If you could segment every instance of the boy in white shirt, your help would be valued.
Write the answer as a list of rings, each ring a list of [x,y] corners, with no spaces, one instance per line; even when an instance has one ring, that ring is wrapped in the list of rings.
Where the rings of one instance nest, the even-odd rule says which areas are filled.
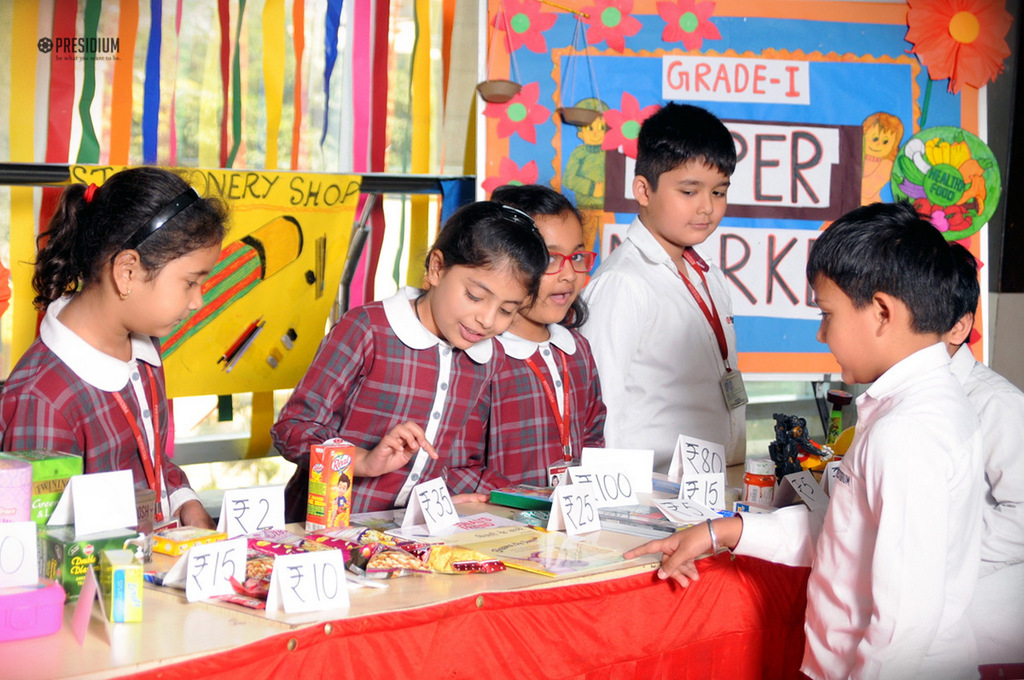
[[[950,302],[957,280],[951,249],[940,233],[908,204],[877,204],[855,209],[832,224],[814,243],[806,272],[823,315],[817,338],[837,357],[844,383],[874,383],[857,399],[858,419],[855,438],[841,463],[824,518],[799,505],[763,515],[740,515],[707,523],[630,551],[627,558],[658,551],[664,554],[659,576],[686,585],[699,577],[694,558],[723,546],[745,554],[794,565],[810,565],[805,626],[806,642],[801,671],[815,680],[849,678],[977,678],[976,648],[966,613],[978,574],[982,503],[981,442],[979,422],[949,367],[949,358],[941,339],[954,320]]]
[[[980,576],[970,611],[981,664],[1024,663],[1024,458],[1020,446],[1020,425],[1024,420],[1024,393],[1003,377],[975,359],[967,343],[972,329],[980,292],[977,263],[973,255],[959,244],[953,244],[952,249],[959,271],[959,286],[953,298],[957,321],[945,338],[951,358],[951,370],[963,387],[982,424],[982,448],[986,485],[981,552]]]
[[[599,372],[607,414],[605,433],[607,447],[655,450],[655,471],[667,474],[677,437],[682,433],[724,445],[728,464],[741,463],[745,454],[745,393],[737,366],[736,341],[730,298],[722,271],[694,248],[711,236],[725,213],[729,183],[737,160],[732,135],[715,115],[699,107],[669,103],[643,122],[639,133],[633,191],[640,208],[621,245],[604,261],[582,293],[591,315],[581,331],[590,343]]]

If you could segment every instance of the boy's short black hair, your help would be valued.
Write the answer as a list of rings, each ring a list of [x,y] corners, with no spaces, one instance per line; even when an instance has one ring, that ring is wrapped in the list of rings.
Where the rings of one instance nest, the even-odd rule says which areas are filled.
[[[705,109],[695,106],[670,102],[642,123],[638,138],[635,174],[645,177],[655,191],[661,175],[692,161],[699,161],[718,170],[728,177],[733,174],[737,160],[735,144],[731,134],[722,122],[713,114]]]
[[[876,292],[884,292],[902,301],[912,314],[911,327],[915,332],[944,334],[962,315],[956,315],[950,302],[957,287],[957,272],[950,246],[939,231],[907,202],[875,203],[852,210],[838,219],[822,233],[810,250],[806,271],[808,280],[813,286],[822,276],[832,280],[851,300],[857,309],[868,305]]]
[[[975,315],[980,295],[980,288],[977,261],[972,253],[959,243],[954,243],[950,246],[957,274],[957,284],[952,299],[954,314],[954,323],[968,313]]]

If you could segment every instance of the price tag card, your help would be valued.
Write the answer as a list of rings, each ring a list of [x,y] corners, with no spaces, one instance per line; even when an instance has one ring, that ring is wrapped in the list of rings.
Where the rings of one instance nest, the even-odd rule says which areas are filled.
[[[822,476],[821,485],[822,489],[826,495],[831,496],[834,482],[837,475],[840,469],[840,461],[833,460],[827,463]]]
[[[606,507],[637,504],[636,492],[630,479],[626,473],[603,469],[596,469],[583,466],[575,466],[568,469],[571,484],[579,484],[594,483],[596,494],[594,501],[597,507]]]
[[[228,577],[234,576],[239,582],[245,581],[246,567],[246,538],[237,538],[192,546],[183,558],[187,559],[186,574],[186,597],[189,602],[206,599],[217,595],[232,594],[233,589]]]
[[[136,526],[138,521],[132,470],[121,470],[72,476],[47,523],[51,525],[74,525],[76,536]]]
[[[680,485],[679,499],[698,503],[714,510],[725,510],[726,496],[726,485],[724,473],[711,473],[709,474],[695,474],[685,475]]]
[[[343,556],[339,549],[276,556],[266,606],[268,612],[282,610],[286,613],[301,613],[337,609],[348,609],[349,599]]]
[[[582,448],[581,465],[589,469],[612,470],[623,473],[628,477],[633,488],[636,493],[650,493],[652,489],[654,450],[595,448]]]
[[[18,521],[20,522],[0,523],[0,588],[20,586],[33,586],[39,582],[38,565],[37,526],[33,521]]]
[[[689,475],[695,475],[725,472],[725,450],[724,445],[685,435],[679,435],[670,464],[668,476],[671,481],[678,481]]]
[[[218,524],[218,531],[224,532],[231,538],[269,529],[284,529],[284,486],[271,486],[228,490],[223,495]]]
[[[549,531],[564,530],[570,535],[581,534],[601,530],[600,521],[595,500],[599,493],[593,483],[579,484],[560,484],[555,488],[552,498],[552,507],[547,528]]]
[[[699,503],[691,501],[678,499],[652,499],[666,517],[674,522],[691,525],[710,519],[716,519],[721,516],[711,509]]]
[[[806,504],[811,511],[824,511],[827,507],[829,499],[815,479],[811,471],[807,470],[786,475],[780,483],[780,486],[789,484]]]
[[[435,532],[455,524],[459,518],[447,487],[443,479],[439,477],[413,487],[406,513],[402,523],[402,529],[426,523],[428,534],[433,535]]]

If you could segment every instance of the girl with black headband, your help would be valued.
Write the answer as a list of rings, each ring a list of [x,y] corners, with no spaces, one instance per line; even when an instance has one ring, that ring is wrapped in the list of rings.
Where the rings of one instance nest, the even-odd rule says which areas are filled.
[[[68,185],[46,230],[40,236],[34,276],[35,304],[44,313],[39,336],[16,365],[0,395],[0,444],[3,450],[51,449],[83,456],[85,473],[132,469],[136,486],[152,488],[157,494],[157,520],[177,517],[184,525],[215,528],[183,472],[164,455],[172,435],[158,338],[167,335],[177,323],[202,306],[201,286],[218,259],[225,230],[226,208],[218,199],[202,198],[181,177],[159,168],[139,167],[113,174],[102,186]]]

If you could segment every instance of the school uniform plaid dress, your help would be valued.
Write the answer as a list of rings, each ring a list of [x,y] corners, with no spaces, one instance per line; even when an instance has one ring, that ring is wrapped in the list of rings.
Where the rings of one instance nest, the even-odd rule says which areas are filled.
[[[396,425],[412,420],[426,429],[436,420],[436,434],[431,440],[440,458],[435,461],[428,458],[418,473],[412,463],[397,471],[375,478],[355,477],[353,488],[353,513],[394,508],[407,478],[414,474],[413,483],[445,475],[452,494],[496,489],[495,477],[485,466],[485,432],[489,409],[489,385],[504,354],[490,339],[463,351],[455,349],[426,330],[415,317],[409,302],[421,292],[407,287],[388,300],[369,303],[346,314],[324,339],[306,375],[300,381],[271,431],[274,443],[283,456],[299,466],[286,488],[286,507],[290,522],[305,516],[310,446],[338,436],[357,446],[371,450]],[[443,392],[442,409],[432,410],[438,392]],[[448,353],[450,353],[450,372],[444,374]]]

